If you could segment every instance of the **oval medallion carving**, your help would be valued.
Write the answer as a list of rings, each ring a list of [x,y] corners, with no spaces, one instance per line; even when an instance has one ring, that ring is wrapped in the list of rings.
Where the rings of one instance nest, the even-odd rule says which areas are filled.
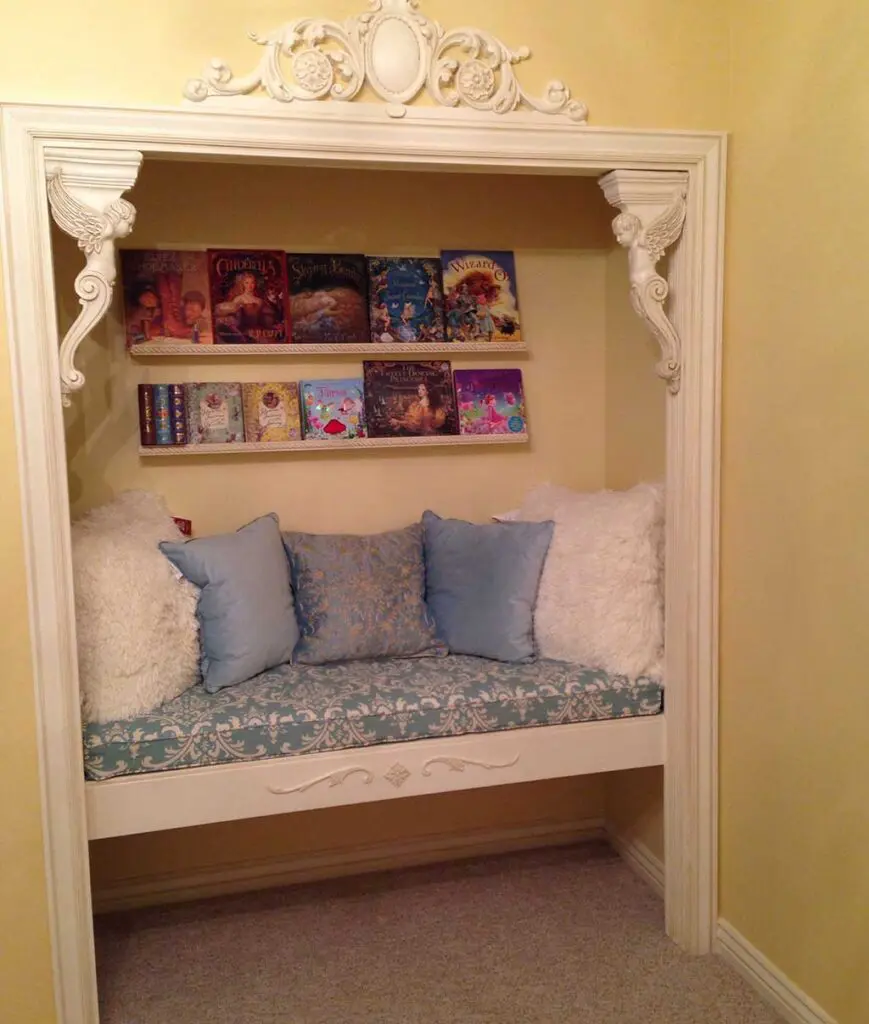
[[[388,15],[378,19],[371,29],[367,45],[367,67],[369,82],[378,94],[385,100],[401,103],[409,101],[418,93],[424,82],[427,71],[427,54],[425,41],[416,25],[401,16]]]

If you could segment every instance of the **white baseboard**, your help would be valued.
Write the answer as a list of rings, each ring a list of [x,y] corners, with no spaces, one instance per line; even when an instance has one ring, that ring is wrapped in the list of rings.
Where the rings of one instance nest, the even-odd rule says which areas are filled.
[[[728,922],[722,919],[718,922],[715,946],[715,951],[748,982],[776,1012],[790,1024],[836,1024],[833,1018],[799,988]]]
[[[607,839],[614,848],[625,861],[657,894],[663,898],[665,887],[665,873],[663,861],[654,854],[642,841],[632,838],[619,835],[612,825],[607,824],[605,828]]]
[[[272,858],[227,865],[181,874],[176,872],[117,882],[93,891],[94,912],[101,913],[178,902],[340,877],[522,850],[566,845],[605,837],[602,819],[586,819],[572,822],[556,822],[436,834],[397,842],[384,841],[351,849],[328,850],[296,858]]]

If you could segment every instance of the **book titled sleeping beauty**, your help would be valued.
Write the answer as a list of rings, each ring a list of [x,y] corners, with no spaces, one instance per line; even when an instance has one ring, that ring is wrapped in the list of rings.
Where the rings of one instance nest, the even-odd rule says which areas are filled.
[[[243,383],[242,390],[245,442],[266,442],[264,443],[301,440],[301,430],[299,400],[299,388],[297,382],[274,382],[270,383]]]
[[[497,368],[495,369],[455,370],[454,377],[461,434],[481,435],[504,434],[527,434],[527,420],[521,369]]]
[[[441,264],[439,258],[368,257],[369,283],[369,297],[372,343],[406,342],[411,343],[444,342],[444,320]]]
[[[363,382],[361,378],[303,380],[300,385],[304,435],[306,439],[348,439],[363,438],[367,436],[365,423]]]
[[[324,344],[367,343],[370,339],[368,308],[368,274],[366,257],[360,254],[289,254],[287,258],[290,294],[290,310],[292,322],[292,342],[298,344]]]
[[[450,362],[442,360],[417,362],[405,361],[363,361],[366,420],[371,437],[391,437],[429,435],[450,435],[459,433]]]
[[[453,342],[521,342],[521,336],[514,255],[512,251],[462,250],[446,250],[441,253],[443,278],[447,339]]]
[[[284,252],[265,250],[208,250],[210,284],[215,342],[221,344],[278,344],[288,342],[290,337],[287,298],[288,289],[286,259]]]
[[[185,385],[188,439],[188,444],[214,444],[244,442],[244,422],[241,384],[237,383],[189,383]]]

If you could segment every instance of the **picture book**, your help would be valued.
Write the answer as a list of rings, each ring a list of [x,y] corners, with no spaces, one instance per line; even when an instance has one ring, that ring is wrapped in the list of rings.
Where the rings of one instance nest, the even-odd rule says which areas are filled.
[[[455,370],[454,379],[458,409],[460,433],[477,435],[500,434],[527,434],[527,423],[521,369],[499,368],[495,369]]]
[[[301,440],[301,430],[299,400],[299,388],[297,382],[271,382],[267,383],[246,383],[242,385],[244,432],[246,442],[276,442]]]
[[[446,361],[411,362],[407,361],[364,361],[363,366],[366,420],[370,436],[381,437],[458,434],[458,426],[450,363]]]
[[[375,343],[402,342],[444,342],[444,320],[441,260],[435,258],[368,257],[371,341]]]
[[[188,444],[225,443],[240,442],[244,440],[244,428],[241,384],[236,383],[190,383],[185,385],[187,412]]]
[[[447,339],[453,342],[520,342],[521,338],[514,256],[511,251],[496,251],[450,250],[441,252]]]
[[[173,445],[171,418],[171,408],[170,385],[163,383],[153,384],[153,405],[156,439],[156,445]]]
[[[361,378],[327,379],[302,381],[300,387],[304,434],[305,438],[330,439],[342,438],[347,439],[363,438],[367,436],[365,421],[363,382]]]
[[[127,346],[152,342],[182,342],[210,344],[213,339],[207,253],[200,251],[156,250],[132,250],[121,250],[121,275],[124,297],[124,315]]]
[[[214,341],[220,344],[276,344],[288,342],[290,335],[287,305],[288,286],[285,253],[276,251],[262,250],[208,250],[211,300],[214,322]]]
[[[140,445],[145,446],[152,446],[157,444],[155,411],[154,404],[154,388],[152,384],[141,384],[137,385],[138,398]]]
[[[368,275],[366,258],[362,255],[320,254],[292,254],[287,257],[290,286],[290,309],[292,321],[292,342],[299,344],[321,344],[366,343],[370,341],[368,310]]]

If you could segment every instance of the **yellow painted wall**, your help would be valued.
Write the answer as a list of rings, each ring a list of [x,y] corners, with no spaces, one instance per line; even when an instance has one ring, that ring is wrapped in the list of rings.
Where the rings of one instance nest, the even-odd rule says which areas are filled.
[[[869,530],[866,507],[869,496],[869,353],[865,293],[869,166],[869,8],[863,0],[733,0],[731,123],[733,128],[728,219],[727,301],[724,352],[721,689],[721,913],[841,1024],[862,1024],[869,1019],[869,787],[869,754],[863,709],[869,648]]]
[[[9,102],[176,104],[181,81],[194,75],[212,55],[222,55],[245,72],[259,51],[244,39],[241,28],[269,28],[284,18],[311,13],[342,17],[364,8],[362,0],[326,0],[312,5],[306,0],[258,0],[241,8],[227,0],[211,3],[156,0],[146,7],[89,0],[75,5],[48,0],[37,7],[13,4],[4,13],[4,31],[0,37],[0,97]],[[692,0],[612,0],[605,4],[566,4],[559,0],[543,0],[530,7],[525,0],[499,0],[482,9],[479,21],[513,45],[530,44],[536,56],[516,72],[529,87],[538,89],[551,77],[562,77],[591,108],[593,123],[647,127],[718,128],[726,125],[727,15],[726,5],[698,4]],[[18,711],[13,785],[1,797],[4,820],[18,822],[12,854],[22,867],[0,873],[3,935],[15,934],[15,942],[0,958],[0,990],[11,1004],[25,1007],[17,1018],[37,1024],[53,1020],[48,992],[50,965],[39,847],[38,795],[28,642],[23,624],[5,632],[4,693]],[[8,429],[0,431],[0,475],[6,482],[3,521],[4,572],[1,576],[4,614],[20,616],[23,571],[20,527],[14,494],[17,471]],[[468,16],[465,0],[428,0],[424,10],[447,25],[465,24]],[[0,362],[0,396],[9,387],[5,356]],[[0,404],[9,424],[8,401]]]

